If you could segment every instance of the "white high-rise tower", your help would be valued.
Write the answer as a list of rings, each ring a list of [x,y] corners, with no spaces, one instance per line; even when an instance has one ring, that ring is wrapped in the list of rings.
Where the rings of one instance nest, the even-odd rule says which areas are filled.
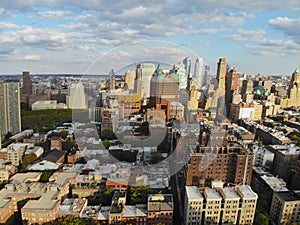
[[[197,80],[199,87],[197,88],[201,89],[203,85],[204,70],[204,66],[203,59],[201,58],[197,58],[195,63],[194,72],[194,78]]]
[[[67,106],[71,109],[87,109],[88,107],[88,99],[86,94],[85,93],[83,84],[79,83],[75,83],[77,84],[71,84],[68,89],[68,97],[67,95],[66,100]]]

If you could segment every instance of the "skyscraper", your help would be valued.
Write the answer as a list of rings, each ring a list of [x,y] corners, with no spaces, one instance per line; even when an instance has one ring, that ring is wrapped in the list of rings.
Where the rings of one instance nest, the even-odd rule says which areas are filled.
[[[87,96],[85,93],[83,84],[79,83],[75,84],[71,84],[68,89],[68,96],[66,97],[66,101],[68,108],[73,109],[86,109],[88,106],[88,101]]]
[[[237,72],[236,68],[233,68],[227,73],[226,78],[226,93],[225,97],[226,109],[227,116],[229,116],[230,112],[230,106],[232,102],[233,96],[233,94],[238,94],[239,90],[239,80],[240,74],[241,73]]]
[[[191,78],[190,77],[191,71],[191,60],[188,56],[183,59],[184,68],[186,72],[187,79]]]
[[[207,84],[208,80],[208,74],[210,70],[210,66],[209,65],[205,65],[204,69],[203,82],[202,84],[203,86]]]
[[[151,78],[155,71],[155,65],[153,64],[138,64],[136,67],[136,73],[135,88],[135,92],[138,93],[143,100],[146,101],[146,99],[150,97],[150,88]]]
[[[23,86],[22,93],[24,94],[28,94],[28,95],[32,94],[32,89],[31,80],[29,74],[29,72],[23,72]]]
[[[292,77],[290,83],[290,85],[288,91],[289,102],[289,106],[299,107],[300,105],[300,73],[298,69],[297,69],[293,72]]]
[[[179,90],[178,92],[179,84],[179,79],[178,74],[164,74],[160,69],[158,64],[158,67],[155,74],[153,74],[151,81],[151,90],[150,103],[150,107],[153,107],[158,108],[158,106],[162,109],[167,109],[167,120],[168,118],[169,112],[168,112],[170,105],[171,102],[178,102],[179,100]]]
[[[186,89],[187,87],[187,81],[188,81],[185,69],[184,70],[184,66],[182,62],[177,63],[179,64],[173,66],[172,71],[171,69],[170,73],[174,73],[178,74],[179,78],[179,89]]]
[[[6,83],[2,81],[0,81],[0,129],[3,136],[9,132],[13,134],[17,133],[21,131],[21,124],[20,103],[20,88],[19,83],[13,82]]]
[[[125,82],[127,86],[127,89],[130,90],[134,90],[135,73],[135,71],[132,71],[128,70],[125,74]]]
[[[225,91],[226,85],[225,87],[225,82],[227,70],[227,65],[226,58],[220,58],[218,64],[217,70],[217,74],[218,88],[220,92],[220,95],[223,96],[225,95]]]
[[[197,80],[199,87],[197,88],[201,89],[203,85],[203,80],[204,70],[203,65],[204,67],[203,60],[202,58],[197,58],[195,63],[194,72],[194,78]]]
[[[107,84],[106,84],[109,90],[112,91],[110,90],[115,90],[116,81],[115,80],[115,73],[113,69],[109,72],[109,77],[107,81]]]

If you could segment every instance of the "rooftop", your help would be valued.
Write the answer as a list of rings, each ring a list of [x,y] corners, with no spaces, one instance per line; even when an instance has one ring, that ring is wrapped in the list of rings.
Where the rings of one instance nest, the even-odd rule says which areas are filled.
[[[40,171],[49,170],[58,170],[59,168],[59,164],[55,163],[45,160],[42,161],[37,163],[36,163],[31,166],[30,166],[28,170]]]
[[[285,201],[299,201],[300,199],[300,192],[298,191],[283,191],[285,192],[281,192],[275,193],[278,195]]]
[[[58,211],[57,214],[77,214],[82,212],[87,203],[87,200],[85,199],[74,199],[68,198],[63,201],[63,202],[60,206]]]
[[[43,158],[43,159],[51,162],[55,162],[54,163],[58,161],[65,153],[64,151],[59,151],[61,150],[54,149],[54,150],[47,152]]]
[[[146,208],[147,210],[147,205],[143,205],[127,206],[127,204],[124,208],[123,213],[123,217],[147,217],[147,215]]]
[[[251,187],[247,185],[241,185],[237,186],[237,187],[242,195],[241,197],[245,199],[250,198],[256,198],[259,196],[253,191],[252,191]]]
[[[208,189],[205,189],[204,192],[206,194],[207,198],[207,200],[213,200],[222,199],[221,195],[219,193],[216,189],[211,189],[212,188]]]
[[[57,193],[57,191],[49,191],[41,196],[38,200],[30,200],[26,203],[22,209],[23,210],[46,210],[53,209],[58,203],[59,205],[59,200],[54,200],[54,197]]]
[[[173,195],[171,194],[156,194],[152,195],[148,195],[148,211],[173,211]]]
[[[186,193],[189,200],[202,200],[204,199],[198,188],[199,187],[193,186],[187,186],[185,187],[186,189]]]
[[[37,105],[52,104],[57,104],[57,101],[55,100],[48,100],[46,101],[37,101],[32,104],[33,105]]]
[[[233,187],[227,187],[223,188],[223,191],[225,195],[224,198],[227,199],[239,199],[239,196],[236,192]]]
[[[264,175],[260,177],[269,185],[269,186],[273,191],[277,192],[288,191],[288,189],[286,187],[286,182],[282,179],[272,176],[271,176]]]

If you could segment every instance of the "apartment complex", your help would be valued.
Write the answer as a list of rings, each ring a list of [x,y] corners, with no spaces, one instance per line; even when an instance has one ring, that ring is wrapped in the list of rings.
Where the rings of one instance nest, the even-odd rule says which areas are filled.
[[[291,224],[294,222],[299,222],[300,220],[300,193],[295,191],[286,191],[284,192],[275,192],[273,195],[270,212],[271,219],[278,225],[283,224]]]
[[[7,83],[0,80],[0,132],[3,136],[9,132],[13,134],[15,134],[21,131],[21,123],[20,102],[20,88],[19,83],[15,82],[7,82]]]
[[[220,180],[224,182],[237,184],[245,181],[246,184],[250,185],[251,181],[253,162],[253,155],[247,153],[247,150],[242,147],[239,143],[235,142],[236,143],[229,143],[227,147],[220,146],[200,147],[198,152],[190,154],[190,158],[189,162],[187,166],[187,170],[186,185],[190,186],[193,185],[198,186],[202,186],[209,185],[210,180]]]
[[[227,187],[223,188],[219,187],[213,188],[207,188],[201,192],[196,186],[186,186],[186,192],[184,208],[184,224],[188,225],[215,224],[253,224],[256,206],[258,197],[256,193],[247,185],[239,185],[235,187]]]
[[[42,173],[38,172],[31,172],[29,173],[20,173],[16,174],[11,178],[12,182],[6,185],[0,192],[0,223],[6,223],[9,218],[16,212],[18,211],[18,205],[20,201],[27,202],[21,209],[21,214],[22,220],[27,222],[27,224],[40,224],[56,220],[56,214],[60,205],[61,199],[67,195],[69,191],[69,184],[73,184],[78,173],[65,173],[55,172],[49,179],[49,183],[38,183]]]

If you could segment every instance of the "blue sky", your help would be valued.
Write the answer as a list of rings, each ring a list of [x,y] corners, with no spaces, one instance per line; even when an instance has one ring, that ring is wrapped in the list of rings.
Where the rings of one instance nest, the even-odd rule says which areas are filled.
[[[236,67],[239,72],[248,74],[285,75],[291,75],[295,68],[300,66],[300,4],[298,0],[285,1],[281,0],[265,1],[246,0],[240,1],[219,1],[215,0],[203,1],[198,0],[190,1],[169,0],[164,2],[156,0],[151,1],[129,0],[120,1],[92,0],[87,1],[55,0],[1,0],[0,9],[0,74],[18,74],[27,69],[31,74],[48,73],[81,73],[104,74],[113,69],[117,71],[127,65],[144,60],[157,60],[157,62],[166,62],[172,65],[180,61],[186,56],[190,56],[193,60],[197,57],[202,57],[207,64],[211,66],[211,74],[215,73],[217,61],[221,57],[226,57],[230,67]]]

